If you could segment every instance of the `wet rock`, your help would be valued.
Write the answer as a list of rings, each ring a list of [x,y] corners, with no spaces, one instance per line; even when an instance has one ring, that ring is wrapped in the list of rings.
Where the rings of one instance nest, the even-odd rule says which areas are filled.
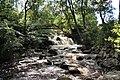
[[[92,78],[87,78],[84,80],[95,80]]]
[[[79,56],[78,55],[77,60],[81,60],[80,61],[84,59],[83,57]]]
[[[92,59],[89,55],[87,58],[87,60]]]
[[[96,54],[98,54],[100,52],[96,50],[92,51],[91,52],[91,53]]]
[[[71,51],[73,52],[71,53],[79,53],[79,50],[78,52],[76,49]]]
[[[78,46],[77,49],[77,50],[81,50],[82,46]]]
[[[87,75],[82,75],[81,78],[83,80],[97,80],[97,78],[101,76],[101,73],[97,72],[92,72],[94,73],[90,73]]]
[[[43,50],[41,49],[35,49],[35,52],[41,52]]]
[[[87,50],[83,50],[82,52],[85,54],[90,54],[91,53],[91,49]]]
[[[57,41],[61,41],[61,40],[58,36],[56,39]]]
[[[40,60],[44,58],[45,56],[45,54],[39,54],[39,58]]]
[[[100,49],[96,47],[92,47],[91,49],[91,53],[96,54],[98,54],[100,51]]]
[[[118,54],[118,58],[117,56],[118,61],[120,61],[120,54]]]
[[[47,54],[47,50],[42,50],[42,54]]]
[[[70,69],[68,67],[70,66],[66,64],[68,63],[62,62],[62,65],[61,63],[60,68],[67,70]]]
[[[52,49],[51,48],[48,52],[50,57],[51,56],[56,56],[58,54],[57,51],[58,50]]]
[[[84,45],[81,47],[81,51],[87,50],[91,49],[91,46],[89,45]]]
[[[57,79],[58,80],[73,80],[68,77],[62,76]]]
[[[63,54],[64,55],[59,55],[60,58],[64,58],[65,55]]]
[[[76,58],[81,57],[85,59],[88,59],[86,58],[90,59],[88,58],[95,59],[97,56],[97,54],[82,54],[80,53],[75,55],[78,57]]]
[[[81,48],[82,51],[87,49],[87,48],[84,44]]]
[[[49,59],[46,59],[42,60],[38,60],[33,64],[43,64],[52,65],[52,61],[49,60]]]
[[[51,49],[60,50],[58,49],[63,50],[68,47],[65,45],[51,45],[51,47],[50,45]]]
[[[34,61],[30,59],[25,59],[27,60],[19,61],[19,64],[22,64],[27,63],[25,64],[30,63],[34,62]]]
[[[52,41],[48,41],[47,44],[50,45],[54,45],[56,44]]]
[[[120,71],[120,64],[116,65],[118,66],[113,67],[113,71],[114,70]]]
[[[55,61],[54,60],[53,65],[60,66],[61,66],[62,62],[58,61],[60,62]]]
[[[87,68],[85,67],[81,68],[83,67],[78,67],[80,68],[76,68],[80,71],[81,75],[86,76],[90,73],[90,70]]]
[[[47,62],[44,64],[48,65],[52,65],[53,64],[51,60],[47,59]]]
[[[110,70],[119,64],[118,60],[117,59],[109,58],[108,59],[104,59],[99,61],[97,61],[98,65],[100,65],[104,70],[109,71]]]
[[[67,59],[70,60],[76,60],[76,55],[73,53],[67,53],[66,56]]]
[[[69,67],[69,73],[72,74],[80,74],[80,71],[75,67]]]
[[[120,71],[114,71],[112,72],[107,72],[109,73],[102,75],[104,76],[100,76],[97,80],[120,80]]]

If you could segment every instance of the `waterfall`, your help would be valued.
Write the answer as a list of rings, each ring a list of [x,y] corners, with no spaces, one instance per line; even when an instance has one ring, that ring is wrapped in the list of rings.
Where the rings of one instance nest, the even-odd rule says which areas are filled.
[[[57,36],[52,37],[54,38],[50,37],[49,36],[49,40],[53,42],[58,45],[73,45],[74,43],[75,42],[71,39],[73,38],[69,38],[65,36],[61,35]]]

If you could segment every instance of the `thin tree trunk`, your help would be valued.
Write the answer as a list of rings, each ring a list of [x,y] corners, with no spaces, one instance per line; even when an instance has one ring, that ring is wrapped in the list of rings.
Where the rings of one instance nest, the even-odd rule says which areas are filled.
[[[75,13],[74,10],[72,3],[72,1],[68,0],[69,6],[70,6],[70,10],[72,14],[73,18],[77,31],[77,32],[79,36],[78,36],[80,40],[81,38],[81,37],[80,33],[76,19]]]
[[[68,25],[70,28],[72,38],[75,43],[77,42],[75,38],[74,37],[72,28],[71,24],[70,19],[66,13],[63,14],[65,14]]]
[[[69,29],[70,27],[71,36],[74,42],[76,43],[77,42],[75,38],[74,37],[72,28],[70,20],[70,18],[66,12],[65,14],[64,10],[63,12],[65,15],[67,22]],[[62,8],[62,11],[63,9],[63,4],[61,4]],[[67,5],[66,7],[68,9]],[[65,3],[67,4],[67,2]],[[67,9],[67,11],[68,11],[68,10]]]
[[[105,26],[106,28],[105,24],[104,17],[103,19],[102,13],[103,12],[99,11],[101,20],[102,20],[103,28],[103,32],[105,35]],[[103,35],[104,37],[101,38],[101,43],[104,43],[105,42],[104,38],[106,37]]]
[[[103,12],[99,11],[101,20],[102,20],[102,24],[105,24],[104,18],[102,17],[102,13]]]
[[[118,23],[120,24],[120,0],[119,1],[119,19]]]
[[[27,14],[28,10],[32,8],[33,5],[34,7],[34,4],[30,6],[31,7],[27,9],[27,5],[29,1],[30,0],[27,0],[25,3],[24,10],[25,8],[24,20],[24,34],[27,35],[27,23],[26,25],[27,21]]]
[[[86,24],[85,21],[85,12],[83,8],[83,0],[82,0],[81,5],[81,11],[83,23],[83,27],[86,28],[85,25]]]
[[[25,2],[25,8],[24,6],[25,11],[24,22],[24,35],[28,34],[27,33],[27,28],[26,24],[27,20],[27,10],[28,12],[27,7],[28,0]]]
[[[86,28],[86,27],[85,24],[86,26],[85,19],[85,15],[83,11],[82,13],[82,17],[83,23],[83,27]]]

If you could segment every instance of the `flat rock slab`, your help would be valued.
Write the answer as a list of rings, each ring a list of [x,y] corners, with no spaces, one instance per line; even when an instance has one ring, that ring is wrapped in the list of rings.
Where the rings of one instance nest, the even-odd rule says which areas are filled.
[[[86,57],[84,56],[96,57],[98,55],[96,54],[76,54],[77,56]]]
[[[72,49],[70,48],[74,49],[78,47],[82,47],[82,45],[51,45],[51,49],[65,49],[67,48]]]
[[[102,75],[104,76],[100,76],[97,80],[120,80],[120,71],[114,71],[112,72],[107,72],[109,73]]]

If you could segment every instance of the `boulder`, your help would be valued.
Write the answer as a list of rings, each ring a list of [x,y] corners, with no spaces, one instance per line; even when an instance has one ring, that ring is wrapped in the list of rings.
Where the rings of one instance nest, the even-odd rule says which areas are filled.
[[[70,60],[76,60],[76,55],[73,53],[67,53],[66,56],[67,59]]]
[[[52,49],[51,48],[48,52],[50,57],[51,56],[56,56],[58,54],[57,51],[58,50]]]
[[[90,73],[90,70],[87,68],[85,67],[81,68],[83,67],[78,67],[80,68],[76,68],[80,71],[81,75],[86,76]]]
[[[91,49],[87,49],[89,50],[83,50],[82,52],[85,54],[90,54],[91,53]]]
[[[103,68],[108,70],[108,71],[115,68],[117,66],[118,66],[119,63],[117,59],[112,58],[108,58],[108,59],[99,60],[97,61],[98,65],[99,65]]]
[[[81,60],[80,61],[84,59],[83,57],[79,56],[78,55],[77,60]]]
[[[72,74],[80,74],[80,71],[75,67],[69,67],[69,73]]]
[[[69,64],[68,66],[66,62],[62,62],[60,66],[60,68],[67,70],[70,68],[68,68]]]
[[[46,55],[44,54],[39,54],[39,60],[43,59]]]
[[[33,64],[41,64],[52,65],[52,61],[49,60],[49,59],[46,59],[42,60],[38,60]]]
[[[97,80],[120,80],[120,71],[114,71],[112,72],[107,72],[109,73],[102,75],[104,76],[100,76]]]
[[[60,77],[59,76],[57,80],[73,80],[68,77],[62,76],[61,76]]]

